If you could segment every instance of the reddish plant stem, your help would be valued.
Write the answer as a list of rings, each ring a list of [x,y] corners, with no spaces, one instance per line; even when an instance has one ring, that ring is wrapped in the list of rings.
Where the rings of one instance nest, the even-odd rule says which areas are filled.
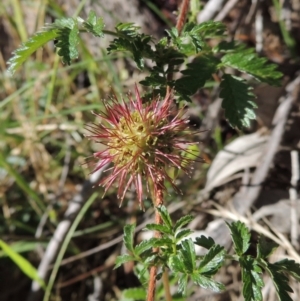
[[[147,301],[154,301],[155,295],[156,286],[156,282],[157,266],[152,266],[150,269],[150,275],[148,287]],[[156,181],[158,182],[154,183],[154,188],[155,194],[153,204],[154,202],[154,207],[157,207],[163,205],[163,189],[164,185],[162,177],[158,176]],[[158,224],[163,224],[162,218],[161,217],[158,211],[155,208],[155,223]],[[160,232],[156,231],[154,233],[154,237],[158,238],[161,236]],[[153,248],[153,252],[155,253],[159,253],[159,248]]]
[[[153,265],[150,269],[150,277],[148,287],[147,301],[154,301],[155,296],[156,282],[157,267]],[[182,5],[181,3],[180,11],[177,22],[176,27],[178,31],[179,36],[186,20],[187,15],[189,8],[189,0],[183,0]],[[163,205],[163,189],[164,185],[162,177],[158,177],[156,183],[154,183],[155,189],[154,206],[157,207]],[[155,214],[155,224],[163,224],[160,214],[156,209]],[[171,94],[172,90],[171,86],[167,86],[166,95]],[[153,237],[159,238],[162,235],[156,230]],[[173,76],[173,72],[169,72],[168,80],[172,80]],[[159,248],[154,248],[153,250],[154,254],[159,252]]]
[[[180,9],[180,11],[177,22],[176,27],[178,31],[178,35],[180,35],[181,32],[183,27],[186,20],[187,15],[189,8],[189,4],[190,0],[183,0]]]
[[[176,27],[178,31],[178,36],[180,36],[180,34],[183,28],[189,9],[189,4],[190,0],[183,0],[179,11],[179,15],[177,21]],[[171,81],[173,77],[173,67],[174,66],[170,65],[170,72],[168,75],[168,81]],[[172,88],[169,86],[167,86],[167,93],[165,94],[171,94]]]
[[[156,266],[152,266],[150,270],[150,277],[148,287],[147,301],[154,301],[155,296],[156,284],[156,280],[157,268]]]

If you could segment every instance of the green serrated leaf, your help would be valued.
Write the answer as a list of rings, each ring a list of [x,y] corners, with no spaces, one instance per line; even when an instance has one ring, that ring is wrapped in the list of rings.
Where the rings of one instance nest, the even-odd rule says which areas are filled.
[[[199,273],[209,275],[213,275],[217,272],[224,262],[226,253],[225,249],[219,245],[213,245],[209,250],[209,251],[203,258],[200,262],[198,269],[197,269]]]
[[[115,27],[117,32],[123,33],[127,35],[132,37],[137,36],[139,35],[138,31],[139,31],[141,27],[136,25],[132,22],[126,22],[124,23],[118,23],[116,27]]]
[[[174,231],[176,231],[189,223],[194,219],[193,216],[189,215],[187,215],[182,217],[178,220],[177,220],[174,226]]]
[[[178,280],[178,292],[185,296],[187,295],[187,289],[188,279],[188,275],[186,274],[184,274],[180,276]]]
[[[198,245],[207,249],[210,249],[214,244],[215,246],[215,241],[210,237],[206,237],[202,235],[202,236],[196,238],[194,243],[197,245]]]
[[[215,53],[223,53],[232,51],[236,48],[236,44],[235,41],[231,41],[229,42],[225,41],[221,41],[221,42],[214,47],[213,47],[212,51]]]
[[[145,300],[146,298],[146,290],[144,288],[138,287],[140,288],[131,288],[123,290],[123,295],[125,298],[129,298],[137,301],[141,300]]]
[[[265,58],[258,57],[254,50],[250,49],[245,49],[245,50],[232,53],[228,53],[223,56],[221,60],[224,66],[231,67],[243,72],[247,73],[262,82],[265,82],[271,85],[276,85],[276,86],[280,85],[280,80],[282,77],[282,72],[276,71],[277,67],[275,64],[267,63],[267,59]]]
[[[29,57],[32,54],[38,49],[44,45],[51,40],[55,39],[58,35],[58,33],[56,29],[46,28],[42,31],[37,33],[33,36],[27,41],[21,45],[18,49],[13,52],[13,57],[9,59],[8,63],[9,65],[8,71],[12,76],[15,72]]]
[[[172,27],[170,30],[166,30],[167,34],[174,40],[176,40],[179,36],[178,31],[176,27]]]
[[[187,23],[183,29],[182,33],[181,34],[181,40],[179,40],[181,43],[181,45],[178,45],[179,49],[180,49],[184,48],[181,46],[185,44],[186,38],[189,38],[191,42],[192,46],[193,45],[196,52],[196,53],[200,52],[205,45],[203,37],[196,29],[197,27],[198,26],[192,23]],[[190,52],[182,50],[185,52],[183,53],[190,54],[188,53]]]
[[[177,254],[175,255],[171,255],[168,259],[168,264],[171,270],[172,270],[176,273],[185,273],[186,271],[185,266],[181,257],[181,254]]]
[[[162,47],[163,48],[167,46],[168,44],[168,39],[169,38],[165,37],[161,39],[160,39],[156,45],[156,47]]]
[[[293,291],[291,287],[289,286],[288,281],[288,277],[283,273],[281,271],[279,267],[273,264],[269,263],[266,269],[270,275],[271,277],[276,290],[277,295],[280,301],[293,301],[289,295],[288,293],[290,292],[292,293]]]
[[[172,239],[171,239],[167,237],[162,237],[160,238],[153,238],[153,246],[155,247],[159,247],[168,248],[172,247],[173,242]]]
[[[123,254],[125,255],[118,256],[115,263],[114,269],[115,269],[119,267],[123,264],[130,261],[135,261],[136,259],[135,257],[127,254]]]
[[[125,246],[126,246],[127,250],[128,250],[133,253],[134,253],[133,241],[134,237],[135,225],[133,224],[126,224],[124,228],[124,238],[123,238]]]
[[[180,94],[183,99],[190,101],[188,97],[196,93],[198,89],[202,88],[205,84],[205,82],[211,78],[212,74],[216,72],[219,60],[211,55],[205,55],[197,57],[191,64],[187,64],[187,69],[180,72],[184,75],[174,82],[174,87],[176,92]]]
[[[167,44],[163,43],[161,43],[162,39],[159,43],[155,44],[154,58],[156,63],[156,67],[161,68],[163,73],[164,68],[163,68],[166,64],[167,62],[172,64],[173,66],[182,64],[184,62],[184,58],[186,57],[183,53],[175,49]]]
[[[0,247],[6,254],[21,270],[21,271],[25,274],[31,279],[38,282],[43,288],[45,288],[45,284],[43,280],[39,277],[37,269],[33,266],[32,266],[30,262],[22,256],[17,253],[7,244],[4,241],[0,240]]]
[[[147,267],[151,266],[153,265],[153,261],[154,263],[158,258],[156,252],[154,255],[153,252],[151,256],[151,254],[148,256],[144,258],[143,259],[143,265]]]
[[[104,37],[103,30],[105,26],[103,19],[104,18],[99,18],[97,17],[95,12],[93,11],[91,11],[88,16],[88,17],[87,21],[83,22],[83,25],[85,29],[89,32],[91,32],[94,36],[99,37]]]
[[[187,32],[191,32],[193,36],[194,35],[197,34],[206,39],[216,37],[220,37],[224,36],[226,29],[226,27],[224,23],[217,21],[208,21],[195,25],[191,23],[186,25],[185,29]]]
[[[236,127],[240,129],[243,127],[250,127],[250,120],[255,119],[256,116],[254,110],[257,107],[253,101],[254,96],[251,92],[251,88],[245,83],[243,79],[229,74],[224,74],[220,86],[221,89],[220,96],[223,99],[222,106],[225,110],[225,116],[228,120],[232,127]]]
[[[250,245],[250,234],[249,230],[244,223],[243,223],[239,221],[229,224],[227,223],[228,226],[230,230],[234,245],[235,250],[238,255],[240,256],[245,253],[248,249]]]
[[[191,55],[199,52],[204,49],[210,51],[210,47],[205,43],[205,39],[214,37],[219,36],[223,36],[226,28],[221,22],[207,21],[209,22],[204,22],[200,24],[195,24],[191,22],[186,24],[183,29],[179,37],[176,27],[167,32],[171,38],[174,45],[176,45],[179,50],[183,53],[187,55]]]
[[[79,30],[77,20],[70,18],[66,18],[62,19],[57,19],[50,27],[57,29],[58,34],[56,38],[57,41],[56,46],[58,49],[58,53],[62,58],[62,62],[70,65],[72,59],[78,58],[78,53],[77,46],[79,42]]]
[[[193,272],[195,268],[196,258],[195,248],[192,240],[190,239],[184,239],[180,244],[180,252],[182,255],[182,259],[185,269],[188,273],[192,273]]]
[[[155,245],[155,243],[157,239],[156,238],[152,238],[148,240],[144,240],[139,244],[135,247],[135,254],[139,255],[146,251],[147,250],[154,247]]]
[[[163,206],[160,206],[156,207],[156,208],[160,214],[163,221],[166,226],[172,231],[172,221],[170,216],[168,212],[166,207],[162,205]]]
[[[286,272],[287,273],[293,277],[298,281],[300,282],[300,264],[295,262],[294,260],[284,259],[282,260],[277,262],[273,264],[274,267],[280,271]]]
[[[201,35],[197,32],[193,31],[193,29],[195,25],[191,23],[188,23],[182,31],[180,36],[179,37],[177,28],[172,28],[171,30],[167,30],[168,35],[170,36],[173,44],[177,47],[180,52],[185,54],[187,55],[191,55],[195,53],[197,53],[202,50],[202,49],[205,45],[204,41]]]
[[[262,288],[264,284],[261,275],[261,270],[259,266],[257,261],[249,256],[246,257],[242,257],[240,258],[240,262],[242,270],[243,293],[245,300],[246,301],[262,301],[262,295],[261,288]]]
[[[149,279],[149,275],[148,270],[149,264],[148,264],[150,261],[147,263],[148,262],[138,263],[138,264],[134,266],[134,272],[137,277],[143,286],[147,287]],[[151,261],[153,262],[153,261],[154,256]]]
[[[136,63],[138,68],[142,70],[144,67],[144,57],[153,57],[153,52],[149,43],[151,42],[152,38],[148,35],[138,33],[139,27],[134,25],[133,23],[121,23],[116,26],[116,30],[118,34],[119,38],[117,38],[112,41],[107,49],[108,53],[116,51],[129,51],[133,56],[133,58]]]
[[[192,281],[196,284],[205,289],[207,289],[211,290],[215,292],[219,292],[225,289],[225,286],[221,283],[217,282],[210,278],[202,275],[200,274],[192,274],[191,277]]]
[[[140,81],[140,85],[141,84],[145,86],[157,87],[162,86],[167,84],[167,80],[166,77],[164,77],[155,72],[153,72],[149,75],[151,76],[146,76],[144,80]]]
[[[257,246],[257,258],[260,258],[265,259],[273,253],[276,248],[277,250],[278,245],[274,241],[268,240],[263,236],[261,235],[259,238],[259,240]]]
[[[172,234],[172,231],[165,225],[151,224],[147,224],[149,225],[146,225],[145,229],[147,230],[154,231],[158,231],[165,234]]]
[[[193,233],[193,231],[189,229],[182,229],[178,231],[175,235],[176,240],[179,241],[183,238],[188,236],[189,235]]]

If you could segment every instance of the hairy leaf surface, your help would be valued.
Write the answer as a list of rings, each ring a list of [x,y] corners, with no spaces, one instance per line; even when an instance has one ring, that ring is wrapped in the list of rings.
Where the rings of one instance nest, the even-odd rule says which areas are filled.
[[[243,127],[250,127],[250,120],[255,119],[256,115],[255,116],[254,108],[256,108],[256,104],[252,101],[254,97],[249,86],[245,83],[243,79],[229,74],[223,74],[222,81],[220,87],[221,88],[220,97],[223,99],[222,106],[225,110],[225,116],[228,120],[231,125],[240,129]]]
[[[253,49],[245,49],[237,52],[225,54],[222,58],[222,63],[226,66],[234,68],[242,72],[248,73],[258,80],[267,83],[271,85],[280,85],[280,80],[282,76],[282,72],[276,71],[277,66],[275,64],[267,63],[267,58],[258,57],[256,53],[255,54]]]
[[[43,31],[39,32],[32,36],[29,40],[22,44],[20,48],[16,49],[13,53],[13,56],[9,59],[8,63],[9,65],[8,71],[12,76],[15,72],[29,57],[32,54],[38,49],[44,45],[51,40],[55,39],[58,35],[58,31],[55,29],[49,29],[45,28]]]
[[[249,230],[243,222],[238,221],[230,224],[227,224],[230,230],[231,234],[233,240],[236,253],[241,256],[242,255],[247,251],[250,245],[250,234]]]

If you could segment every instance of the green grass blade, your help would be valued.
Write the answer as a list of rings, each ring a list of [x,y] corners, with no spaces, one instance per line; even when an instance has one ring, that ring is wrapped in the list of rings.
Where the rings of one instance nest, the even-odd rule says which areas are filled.
[[[33,280],[37,281],[44,289],[45,285],[43,281],[39,278],[37,270],[34,266],[32,266],[30,262],[16,252],[8,245],[4,242],[5,241],[0,240],[0,246],[2,249],[6,254],[22,271],[26,275]]]
[[[98,193],[94,193],[87,201],[82,208],[76,217],[68,233],[65,238],[57,257],[49,280],[43,300],[44,301],[49,301],[52,288],[62,260],[64,255],[76,229],[78,225],[82,219],[84,215],[92,204],[98,195]]]
[[[2,153],[0,153],[0,166],[1,166],[5,169],[8,174],[14,178],[17,184],[25,193],[28,196],[30,204],[35,211],[40,217],[45,209],[45,206],[40,198],[36,192],[30,188],[30,187],[23,177],[6,161]]]

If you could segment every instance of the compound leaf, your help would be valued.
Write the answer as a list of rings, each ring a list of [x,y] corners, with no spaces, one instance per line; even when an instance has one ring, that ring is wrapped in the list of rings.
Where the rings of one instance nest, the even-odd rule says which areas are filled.
[[[78,58],[78,53],[77,46],[79,42],[79,32],[78,23],[76,19],[70,18],[66,18],[62,19],[58,19],[49,27],[57,30],[57,35],[56,39],[57,41],[56,46],[58,49],[58,53],[62,58],[62,62],[69,65],[72,59]]]
[[[278,270],[285,272],[289,274],[293,277],[298,281],[300,281],[300,264],[295,262],[294,260],[284,259],[282,260],[277,262],[273,264]]]
[[[186,225],[194,219],[193,216],[189,215],[187,215],[182,217],[178,220],[177,220],[174,226],[174,231],[176,231]]]
[[[260,258],[265,259],[273,253],[273,252],[278,246],[274,241],[270,241],[270,240],[267,241],[265,237],[261,235],[259,238],[259,240],[257,246],[257,258]]]
[[[224,261],[226,252],[224,248],[219,245],[214,245],[214,246],[210,248],[208,253],[204,256],[199,265],[198,270],[201,274],[212,275],[216,273],[221,266]]]
[[[209,49],[205,42],[205,38],[206,39],[218,36],[223,36],[226,30],[226,28],[224,24],[220,22],[208,21],[209,22],[204,22],[200,24],[188,23],[185,25],[180,35],[179,36],[178,31],[175,27],[167,31],[173,42],[181,52],[185,54],[190,55],[194,53],[198,53],[204,49]]]
[[[223,284],[213,280],[213,279],[210,278],[203,275],[194,273],[194,274],[191,275],[191,279],[192,279],[194,283],[205,289],[207,289],[211,290],[215,292],[219,292],[225,289],[224,285]]]
[[[231,126],[239,128],[246,127],[250,127],[250,119],[255,119],[255,115],[254,108],[256,108],[256,104],[252,101],[254,96],[251,92],[251,88],[245,83],[243,79],[229,74],[223,74],[222,81],[220,87],[221,88],[220,97],[223,99],[222,106],[225,110],[225,116],[228,120]]]
[[[197,57],[191,64],[187,64],[187,69],[180,72],[184,75],[174,82],[174,87],[177,93],[185,100],[190,101],[189,95],[190,96],[197,92],[197,90],[204,86],[206,81],[210,79],[213,73],[216,72],[219,60],[211,55],[205,55]]]
[[[8,63],[9,65],[8,71],[12,76],[15,72],[29,57],[32,54],[39,48],[51,40],[55,39],[58,35],[58,33],[56,29],[45,28],[43,31],[39,32],[32,36],[29,40],[24,43],[17,49],[13,52],[13,56],[9,59]]]
[[[126,246],[127,250],[132,251],[130,252],[134,253],[133,240],[135,228],[135,225],[133,224],[126,224],[124,228],[124,238],[123,238],[125,246]]]
[[[105,26],[103,19],[104,18],[98,18],[95,13],[94,11],[91,11],[88,16],[88,18],[87,20],[83,22],[83,26],[87,31],[92,33],[94,36],[99,37],[104,37],[103,30]]]
[[[206,237],[202,235],[201,236],[196,238],[195,242],[194,242],[195,244],[207,249],[210,249],[214,244],[215,246],[215,240],[214,242],[213,238],[209,237]]]
[[[288,282],[288,278],[285,274],[281,272],[281,268],[274,264],[269,263],[266,269],[269,273],[271,277],[276,290],[277,295],[280,301],[293,301],[289,295],[288,293],[290,292],[292,293],[293,291],[291,287],[289,286]]]
[[[162,237],[160,238],[153,238],[153,247],[160,247],[167,248],[171,246],[173,242],[171,238],[166,237]]]
[[[157,238],[152,238],[148,240],[144,240],[139,244],[135,247],[135,254],[139,255],[146,251],[147,250],[153,247],[154,247],[156,239]]]
[[[178,231],[175,236],[176,240],[179,241],[183,238],[193,233],[193,231],[189,229],[182,229]]]
[[[182,294],[184,297],[187,293],[187,288],[188,280],[188,276],[187,274],[183,274],[179,277],[178,282],[178,292]]]
[[[171,269],[175,271],[173,272],[180,273],[185,273],[186,271],[185,265],[184,265],[181,254],[179,253],[180,254],[172,255],[168,258],[168,263]]]
[[[196,25],[192,23],[187,23],[187,24],[184,29],[183,32],[187,32],[191,35],[193,36],[198,35],[202,37],[204,39],[216,37],[220,36],[224,36],[226,29],[226,25],[221,22],[209,21],[207,21]]]
[[[280,85],[280,80],[282,76],[282,72],[276,71],[277,66],[275,64],[267,63],[267,58],[258,57],[256,53],[255,54],[253,49],[247,49],[241,50],[241,48],[238,52],[230,53],[225,54],[221,59],[224,66],[231,67],[243,72],[247,73],[257,79],[258,81],[265,82],[271,85]]]
[[[243,222],[238,221],[230,224],[227,224],[230,230],[234,245],[234,246],[236,253],[240,256],[245,253],[248,249],[250,244],[250,234],[249,230]]]
[[[166,208],[166,207],[162,205],[163,206],[160,206],[156,207],[156,208],[160,214],[161,217],[165,225],[170,229],[172,229],[172,221],[167,209]]]
[[[165,234],[170,234],[173,232],[165,225],[153,224],[149,224],[145,226],[145,229],[148,230],[153,231],[157,231],[161,232]]]
[[[123,254],[125,255],[118,256],[116,259],[114,270],[115,269],[119,267],[123,264],[130,261],[135,261],[136,259],[135,257],[128,254]]]
[[[185,269],[188,273],[192,273],[194,271],[195,267],[196,256],[195,252],[195,248],[192,240],[190,239],[185,239],[180,243],[181,247],[180,251],[182,255],[182,258]]]
[[[245,300],[246,301],[262,301],[262,294],[261,289],[264,285],[263,281],[261,277],[261,268],[258,266],[257,261],[249,256],[246,257],[242,257],[240,258],[240,262],[242,270],[243,293]]]
[[[112,41],[107,49],[108,53],[116,51],[129,51],[133,56],[133,58],[137,65],[138,69],[144,69],[144,57],[150,57],[154,54],[149,43],[151,40],[151,36],[143,34],[139,34],[138,31],[139,27],[134,25],[133,23],[121,23],[116,26],[116,30],[119,37]]]

